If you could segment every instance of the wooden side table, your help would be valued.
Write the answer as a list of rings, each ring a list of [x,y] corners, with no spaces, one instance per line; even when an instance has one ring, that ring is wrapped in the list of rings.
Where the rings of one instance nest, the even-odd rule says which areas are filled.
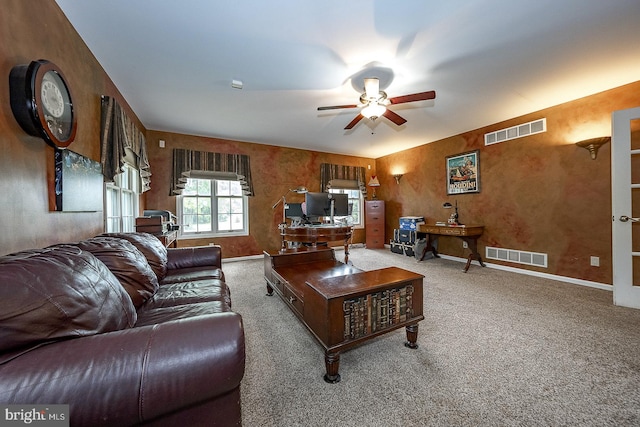
[[[477,240],[483,233],[484,225],[461,225],[457,226],[445,225],[428,225],[424,224],[418,226],[418,236],[426,235],[427,239],[427,244],[420,258],[422,262],[427,251],[432,251],[435,257],[439,257],[434,246],[440,236],[449,236],[456,237],[466,242],[470,251],[464,270],[464,273],[468,271],[472,260],[477,260],[482,267],[485,267],[481,256],[477,248]]]

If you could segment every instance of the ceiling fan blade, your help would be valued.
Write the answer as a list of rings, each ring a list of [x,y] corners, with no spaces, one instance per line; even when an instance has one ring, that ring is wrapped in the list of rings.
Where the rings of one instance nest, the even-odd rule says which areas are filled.
[[[399,126],[405,123],[408,121],[394,112],[388,109],[386,109],[386,110],[382,115],[390,120]]]
[[[435,91],[429,91],[407,95],[390,98],[389,100],[391,104],[397,104],[410,102],[426,100],[435,99],[436,95]]]
[[[364,117],[362,114],[358,114],[344,129],[346,130],[351,129]]]
[[[342,105],[332,106],[318,107],[318,111],[329,110],[335,109],[339,109],[356,108],[360,106],[361,105],[355,104],[352,104],[348,105]]]

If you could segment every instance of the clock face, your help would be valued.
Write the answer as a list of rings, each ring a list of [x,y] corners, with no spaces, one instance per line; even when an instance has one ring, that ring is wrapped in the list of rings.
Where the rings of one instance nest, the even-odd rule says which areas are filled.
[[[45,132],[48,130],[47,134],[52,140],[57,141],[56,146],[63,144],[69,140],[73,126],[73,114],[70,94],[66,85],[59,72],[53,69],[46,69],[42,74],[41,82],[36,78],[36,84],[39,83],[40,87],[40,105],[36,104],[38,112],[46,125]]]
[[[59,148],[65,148],[73,142],[77,127],[77,121],[69,88],[61,72],[55,64],[45,60],[38,60],[26,65],[15,66],[10,73],[11,99],[11,106],[15,117],[23,129],[32,136],[39,136],[52,146]]]
[[[64,112],[65,102],[60,87],[60,80],[56,81],[57,74],[52,71],[48,71],[43,77],[41,88],[41,98],[45,112],[47,112],[55,118],[61,118]]]

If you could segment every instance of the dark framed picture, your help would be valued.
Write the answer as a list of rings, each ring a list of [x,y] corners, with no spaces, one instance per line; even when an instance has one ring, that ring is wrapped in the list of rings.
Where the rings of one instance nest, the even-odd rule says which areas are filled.
[[[478,193],[480,190],[479,152],[478,149],[474,151],[446,157],[447,185],[447,195],[455,194]]]

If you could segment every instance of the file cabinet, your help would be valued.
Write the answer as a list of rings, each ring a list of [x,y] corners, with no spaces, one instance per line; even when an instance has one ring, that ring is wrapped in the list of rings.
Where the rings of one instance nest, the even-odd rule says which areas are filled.
[[[380,249],[384,248],[385,238],[385,202],[380,200],[373,200],[369,201],[365,201],[365,220],[366,234],[365,239],[366,247],[370,249]]]

